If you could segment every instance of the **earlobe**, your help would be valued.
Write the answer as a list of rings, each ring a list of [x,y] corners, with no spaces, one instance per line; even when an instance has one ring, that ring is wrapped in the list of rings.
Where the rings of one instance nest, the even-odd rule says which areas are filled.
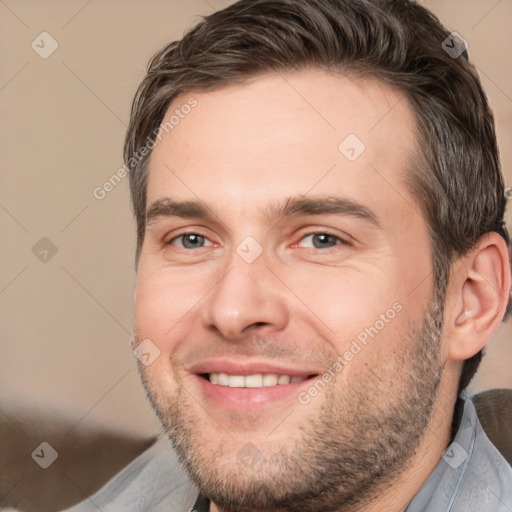
[[[445,318],[448,348],[448,357],[453,360],[462,360],[470,358],[481,350],[489,341],[502,322],[508,303],[510,291],[510,265],[507,245],[501,236],[496,233],[488,233],[481,238],[471,252],[456,262],[453,266],[447,296],[452,302],[451,308],[447,308],[448,314]]]

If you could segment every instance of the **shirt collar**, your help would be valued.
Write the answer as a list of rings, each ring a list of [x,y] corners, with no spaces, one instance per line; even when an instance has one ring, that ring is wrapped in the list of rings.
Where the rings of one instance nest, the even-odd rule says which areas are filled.
[[[200,492],[197,498],[197,499],[192,508],[189,512],[209,512],[210,510],[210,500],[207,498],[201,493]]]
[[[470,399],[463,399],[463,413],[455,436],[444,452],[440,461],[425,483],[404,512],[473,512],[487,510],[502,512],[512,511],[512,469],[487,437],[478,419],[474,405]]]

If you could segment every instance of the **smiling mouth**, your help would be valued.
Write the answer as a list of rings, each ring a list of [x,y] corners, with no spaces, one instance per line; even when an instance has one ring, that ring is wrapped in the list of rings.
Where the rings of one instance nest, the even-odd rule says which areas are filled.
[[[316,377],[316,374],[305,376],[292,376],[288,375],[271,373],[258,373],[250,375],[230,375],[226,373],[219,372],[199,374],[213,385],[235,388],[258,388],[279,386],[298,383]]]

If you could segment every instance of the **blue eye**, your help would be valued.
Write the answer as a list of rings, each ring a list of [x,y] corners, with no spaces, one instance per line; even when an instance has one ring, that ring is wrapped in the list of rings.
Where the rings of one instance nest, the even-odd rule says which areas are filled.
[[[344,242],[338,237],[327,233],[313,233],[303,237],[298,245],[302,247],[312,247],[317,249],[321,249],[330,248]],[[307,245],[303,245],[306,240],[310,240]]]
[[[171,244],[177,245],[178,247],[186,249],[195,249],[204,247],[211,244],[207,238],[201,235],[194,233],[187,233],[176,237],[169,242]]]

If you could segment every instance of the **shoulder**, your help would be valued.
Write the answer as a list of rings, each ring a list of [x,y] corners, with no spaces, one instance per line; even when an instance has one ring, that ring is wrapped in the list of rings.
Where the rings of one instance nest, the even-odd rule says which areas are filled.
[[[484,431],[489,439],[496,448],[511,465],[512,463],[512,389],[491,389],[482,392],[472,397],[478,417]]]
[[[448,448],[443,458],[447,466],[445,475],[456,477],[454,481],[455,485],[451,500],[453,512],[487,511],[498,512],[507,512],[512,510],[512,467],[489,438],[479,419],[486,417],[480,407],[478,415],[473,399],[467,399],[465,404],[464,413],[455,441]],[[456,460],[447,458],[453,452],[458,452],[461,457]]]
[[[192,506],[197,494],[197,490],[192,484],[181,467],[174,451],[168,440],[160,436],[150,447],[124,468],[98,491],[78,504],[62,512],[97,512],[98,508],[104,512],[112,512],[122,510],[126,512],[139,512],[150,510],[157,512],[169,512],[186,510]]]
[[[438,465],[408,507],[406,512],[438,512],[442,510],[453,512],[510,512],[512,508],[512,468],[487,436],[480,422],[472,400],[467,398],[463,402],[463,411],[455,437],[444,452]]]

